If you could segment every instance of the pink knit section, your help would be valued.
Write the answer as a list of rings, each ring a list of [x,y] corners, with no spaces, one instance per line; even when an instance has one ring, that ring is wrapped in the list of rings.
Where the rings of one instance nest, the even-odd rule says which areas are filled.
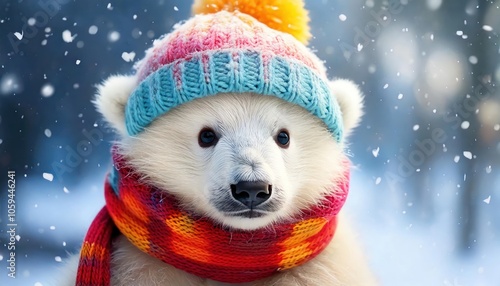
[[[304,64],[321,75],[326,76],[325,68],[323,64],[314,53],[290,35],[274,30],[259,22],[251,16],[238,12],[223,11],[213,14],[197,15],[181,25],[171,33],[154,43],[153,47],[148,50],[144,59],[137,65],[139,82],[161,67],[179,59],[189,59],[192,54],[203,52],[229,50],[249,50],[256,51],[271,57],[278,56],[284,58],[297,60]]]

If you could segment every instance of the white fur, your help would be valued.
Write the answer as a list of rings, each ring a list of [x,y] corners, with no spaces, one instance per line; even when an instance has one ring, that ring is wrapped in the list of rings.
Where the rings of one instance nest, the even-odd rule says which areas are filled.
[[[195,100],[175,108],[154,121],[145,131],[133,137],[126,135],[123,119],[123,105],[126,101],[125,90],[129,93],[133,88],[125,78],[105,81],[100,90],[100,96],[97,101],[98,108],[109,122],[122,134],[121,151],[133,167],[141,174],[143,180],[177,196],[184,207],[211,218],[220,224],[234,228],[250,230],[265,227],[294,215],[301,209],[317,203],[326,192],[335,192],[336,182],[342,179],[345,167],[342,163],[346,158],[343,152],[344,146],[336,142],[321,121],[298,106],[273,97],[253,94],[222,94]],[[376,285],[375,281],[345,221],[341,218],[336,235],[329,246],[317,257],[304,265],[286,271],[265,279],[243,285],[369,285]],[[123,236],[114,243],[112,259],[112,285],[227,285],[218,282],[197,277],[172,267],[143,253],[128,242]],[[230,184],[235,184],[239,180],[253,180],[266,181],[274,187],[269,202],[279,202],[279,207],[258,218],[233,217],[218,208],[217,203],[231,200]],[[346,134],[357,124],[362,113],[362,96],[355,85],[347,81],[338,80],[331,83],[331,87],[341,106]],[[205,127],[213,128],[220,139],[215,146],[203,148],[198,145],[198,133]],[[281,148],[275,141],[276,134],[283,128],[288,129],[291,139],[288,149]],[[73,258],[68,269],[75,278],[77,264]],[[118,92],[118,82],[122,82],[122,92]],[[69,283],[61,285],[74,285],[74,278]]]
[[[107,122],[121,134],[126,134],[125,121],[125,106],[130,95],[137,85],[137,81],[136,76],[115,75],[110,77],[100,85],[99,84],[98,89],[94,103],[98,111],[104,116]]]
[[[345,136],[349,136],[352,130],[360,123],[363,112],[363,96],[357,85],[352,82],[353,81],[342,79],[337,79],[329,83],[330,88],[332,92],[337,99],[339,103],[343,116],[344,125],[345,131]]]

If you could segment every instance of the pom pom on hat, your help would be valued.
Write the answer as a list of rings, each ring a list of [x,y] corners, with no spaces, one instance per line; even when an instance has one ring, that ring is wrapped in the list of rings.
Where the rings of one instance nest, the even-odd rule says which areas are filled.
[[[253,0],[195,0],[192,9],[193,14],[200,14],[215,13],[223,10],[230,11],[238,11],[249,15],[255,18],[260,22],[265,24],[269,27],[276,30],[290,34],[304,44],[307,44],[311,36],[308,23],[309,21],[308,11],[304,8],[304,0],[265,0],[261,1]]]

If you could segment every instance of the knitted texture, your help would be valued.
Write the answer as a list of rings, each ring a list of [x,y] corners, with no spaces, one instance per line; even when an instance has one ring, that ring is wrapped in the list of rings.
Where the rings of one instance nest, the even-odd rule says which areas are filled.
[[[155,42],[152,48],[147,51],[145,58],[136,65],[138,85],[129,98],[125,111],[125,121],[128,133],[134,135],[140,133],[159,116],[180,105],[200,97],[212,96],[221,93],[245,93],[249,92],[277,97],[302,107],[323,121],[327,128],[339,143],[342,139],[343,127],[341,112],[338,103],[330,91],[324,65],[311,51],[291,35],[272,29],[246,14],[237,11],[233,12],[222,11],[214,14],[198,15],[178,26],[176,30]]]
[[[166,192],[139,182],[139,175],[134,172],[119,155],[114,154],[115,167],[118,171],[118,184],[119,192],[115,192],[108,181],[105,186],[105,194],[106,204],[89,228],[82,250],[76,285],[81,286],[109,285],[110,277],[110,254],[113,229],[116,227],[133,244],[142,251],[175,267],[198,276],[223,282],[236,283],[254,281],[302,264],[313,258],[325,248],[333,237],[337,223],[336,215],[344,204],[348,190],[348,172],[335,193],[327,196],[318,204],[307,210],[302,210],[301,214],[292,220],[261,229],[250,231],[246,231],[223,228],[206,217],[201,217],[181,209],[177,200]]]
[[[98,214],[92,223],[86,236],[83,243],[80,255],[80,260],[77,275],[77,286],[87,286],[110,285],[110,256],[113,234],[116,228],[106,208],[103,208]]]

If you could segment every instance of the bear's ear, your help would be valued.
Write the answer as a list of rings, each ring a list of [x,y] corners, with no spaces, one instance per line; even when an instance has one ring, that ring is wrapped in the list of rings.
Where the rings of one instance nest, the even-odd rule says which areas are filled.
[[[337,99],[341,110],[343,119],[344,127],[344,137],[348,137],[353,129],[360,123],[363,112],[363,96],[358,86],[351,81],[343,79],[335,79],[337,80],[330,81],[329,85],[332,93]]]
[[[137,84],[136,76],[115,75],[110,77],[98,86],[98,90],[94,101],[93,101],[98,111],[104,116],[105,120],[123,136],[127,134],[125,122],[125,106],[131,93],[135,88]]]

